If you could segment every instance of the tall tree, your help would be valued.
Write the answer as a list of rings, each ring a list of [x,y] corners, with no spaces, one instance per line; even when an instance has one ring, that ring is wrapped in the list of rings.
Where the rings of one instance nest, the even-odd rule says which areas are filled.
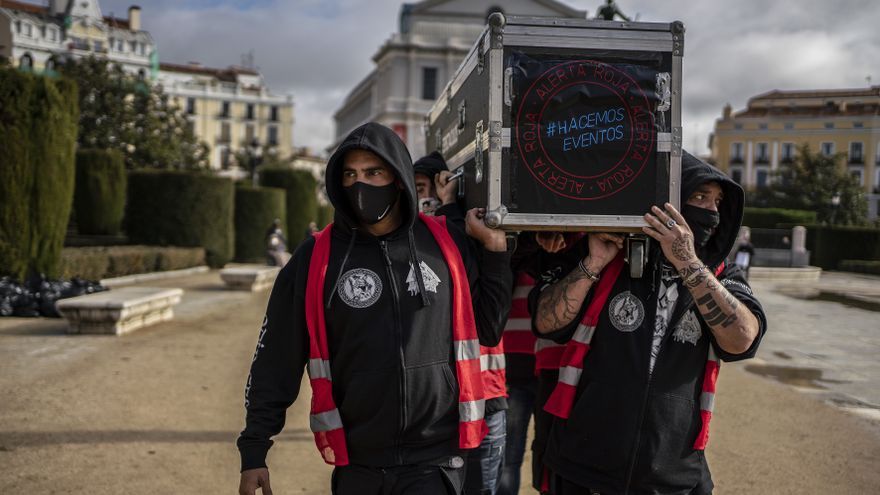
[[[116,149],[124,153],[126,168],[201,169],[207,166],[208,146],[198,139],[182,111],[170,101],[160,85],[152,85],[124,72],[119,66],[104,59],[89,57],[76,60],[70,59],[60,66],[62,73],[76,81],[80,89],[80,114],[78,143],[83,147],[109,149]]]
[[[866,223],[867,213],[867,202],[862,187],[854,177],[849,174],[843,164],[846,155],[841,153],[831,156],[812,152],[807,144],[798,148],[797,155],[793,161],[787,164],[782,164],[774,176],[773,184],[769,187],[755,192],[755,203],[765,206],[816,211],[819,222],[846,225],[858,225]]]

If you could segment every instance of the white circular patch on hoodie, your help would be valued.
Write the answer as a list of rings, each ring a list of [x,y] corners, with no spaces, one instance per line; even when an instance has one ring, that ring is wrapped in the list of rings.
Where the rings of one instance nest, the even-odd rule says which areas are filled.
[[[371,270],[360,268],[347,271],[341,278],[337,288],[338,295],[349,306],[355,308],[365,308],[373,305],[380,298],[382,291],[382,284],[378,275]]]
[[[633,295],[630,291],[626,291],[615,296],[612,300],[608,307],[609,317],[613,326],[622,332],[631,332],[637,329],[641,324],[644,319],[645,314],[645,310],[641,301]]]

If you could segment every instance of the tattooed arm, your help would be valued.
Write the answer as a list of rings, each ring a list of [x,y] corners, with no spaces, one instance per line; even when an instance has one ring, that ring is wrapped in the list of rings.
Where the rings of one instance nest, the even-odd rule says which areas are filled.
[[[656,207],[652,207],[652,214],[646,214],[645,218],[650,226],[644,228],[644,232],[659,242],[666,257],[679,272],[685,285],[691,293],[700,313],[712,332],[719,347],[729,354],[740,354],[748,351],[759,333],[759,322],[753,313],[736,299],[716,278],[695,254],[693,235],[684,218],[671,204],[667,203],[665,212]],[[675,221],[670,226],[669,219]]]
[[[547,334],[565,327],[570,324],[578,315],[588,293],[594,282],[580,267],[576,266],[569,274],[542,292],[539,298],[534,319],[536,329],[539,333]],[[599,274],[602,270],[617,254],[622,247],[623,241],[622,237],[612,234],[601,233],[589,235],[589,254],[582,262],[585,268],[592,273]]]

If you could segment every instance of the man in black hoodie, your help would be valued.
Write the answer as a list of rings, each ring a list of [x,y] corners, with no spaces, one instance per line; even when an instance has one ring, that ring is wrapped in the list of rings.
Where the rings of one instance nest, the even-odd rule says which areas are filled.
[[[743,209],[743,190],[719,171],[685,152],[682,161],[682,213],[669,203],[646,214],[644,232],[656,241],[650,250],[647,270],[642,278],[631,278],[623,267],[622,238],[611,234],[590,234],[551,267],[545,279],[530,295],[534,329],[542,336],[566,343],[558,384],[544,407],[556,416],[543,461],[551,472],[550,485],[553,494],[711,494],[713,485],[703,452],[706,445],[720,360],[733,361],[753,357],[767,326],[765,315],[738,267],[722,264],[737,236]]]
[[[482,391],[479,385],[479,344],[497,345],[510,305],[511,277],[504,233],[485,227],[476,210],[467,212],[466,231],[483,245],[476,248],[464,232],[433,217],[419,217],[410,155],[394,131],[371,122],[352,131],[329,160],[325,175],[329,198],[336,210],[335,223],[301,244],[275,281],[245,391],[246,425],[238,440],[242,463],[240,494],[271,493],[265,459],[272,437],[282,430],[286,410],[298,396],[304,368],[307,364],[313,395],[310,425],[324,461],[335,466],[332,482],[333,493],[461,493],[465,449],[477,446],[484,433]]]

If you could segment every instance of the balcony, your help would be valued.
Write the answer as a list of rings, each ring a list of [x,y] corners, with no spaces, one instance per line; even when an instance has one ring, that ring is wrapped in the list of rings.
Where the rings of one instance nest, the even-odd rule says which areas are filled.
[[[755,163],[758,164],[769,164],[770,162],[769,157],[767,156],[759,156],[755,157]]]
[[[743,157],[739,156],[735,156],[730,159],[730,163],[733,164],[740,164],[744,163]]]
[[[216,143],[219,144],[229,144],[231,141],[230,135],[222,135],[222,134],[216,138]]]
[[[864,157],[862,156],[850,156],[848,160],[848,164],[851,165],[863,165],[864,163]]]

